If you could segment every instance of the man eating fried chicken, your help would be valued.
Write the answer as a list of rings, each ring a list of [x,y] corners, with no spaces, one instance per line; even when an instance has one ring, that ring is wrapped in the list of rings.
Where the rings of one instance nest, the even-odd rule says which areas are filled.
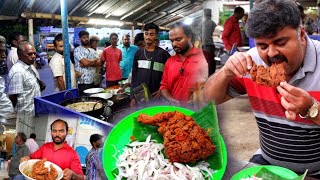
[[[83,180],[84,176],[82,170],[79,157],[75,150],[70,147],[65,140],[68,133],[68,125],[66,121],[60,119],[56,119],[51,125],[51,134],[53,142],[48,142],[43,145],[35,152],[27,156],[21,158],[21,161],[25,161],[30,159],[42,159],[46,158],[49,161],[59,166],[63,171],[63,179],[66,180],[72,179],[79,180]]]
[[[204,95],[205,99],[212,100],[219,104],[227,101],[239,95],[248,94],[252,109],[259,129],[260,147],[256,155],[251,158],[250,162],[266,165],[270,164],[288,168],[298,173],[302,173],[309,168],[309,176],[320,177],[320,119],[318,102],[320,99],[320,42],[311,40],[307,35],[301,24],[299,9],[293,0],[265,0],[256,3],[254,7],[250,12],[246,31],[247,35],[255,40],[256,47],[251,49],[247,52],[239,52],[230,57],[222,69],[208,79],[204,88]],[[257,74],[253,77],[254,72],[253,68],[259,67],[259,64],[269,68],[261,71],[265,71],[262,78]],[[284,75],[285,81],[278,83],[274,83],[275,77]],[[255,79],[258,78],[265,80],[269,79],[271,85],[260,83]],[[271,70],[275,66],[281,64],[281,67]]]

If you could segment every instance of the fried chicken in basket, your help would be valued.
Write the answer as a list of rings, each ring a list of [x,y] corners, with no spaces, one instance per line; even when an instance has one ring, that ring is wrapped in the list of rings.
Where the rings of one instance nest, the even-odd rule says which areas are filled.
[[[286,75],[284,62],[278,63],[271,63],[273,64],[269,67],[267,67],[267,68],[261,65],[256,65],[253,61],[253,66],[251,70],[250,71],[251,79],[258,84],[273,87],[279,86],[280,82],[282,82],[286,80],[285,74]]]
[[[55,169],[51,163],[50,167],[50,171],[49,172],[49,168],[45,167],[46,158],[35,163],[32,167],[32,169],[31,174],[27,175],[30,177],[37,180],[56,180],[57,176],[58,178],[58,173],[56,169]]]
[[[143,123],[152,125],[159,126],[158,131],[164,138],[164,151],[170,162],[193,163],[200,160],[205,160],[209,156],[213,154],[216,148],[210,140],[208,133],[202,128],[198,125],[195,122],[190,116],[188,116],[176,111],[174,112],[159,113],[153,116],[151,116],[144,114],[140,114],[138,117],[138,121]]]

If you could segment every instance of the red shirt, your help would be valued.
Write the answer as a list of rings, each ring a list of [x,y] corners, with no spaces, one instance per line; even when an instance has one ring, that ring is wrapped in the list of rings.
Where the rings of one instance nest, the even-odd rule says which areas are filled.
[[[122,59],[122,54],[121,50],[115,47],[110,46],[106,48],[105,48],[103,52],[101,57],[103,61],[106,61],[106,80],[110,81],[114,81],[121,80],[122,78],[122,72],[120,68],[120,62]]]
[[[165,65],[161,83],[160,90],[167,89],[171,94],[173,98],[183,103],[187,103],[189,101],[191,93],[191,89],[195,86],[196,82],[205,81],[208,77],[208,65],[204,56],[201,50],[196,48],[192,48],[191,53],[185,57],[184,63],[180,58],[178,54],[169,58]]]
[[[59,149],[55,150],[54,151],[54,146],[53,142],[48,142],[50,143],[46,143],[42,146],[35,152],[30,155],[31,160],[32,159],[41,159],[45,158],[49,161],[57,165],[63,170],[67,168],[68,168],[77,174],[79,174],[83,175],[82,167],[81,166],[79,157],[75,150],[70,147],[66,142],[63,147]]]
[[[227,50],[231,50],[232,47],[234,43],[237,43],[237,47],[242,46],[242,40],[241,33],[238,21],[234,15],[230,17],[226,20],[224,27],[223,33],[222,34],[222,38],[224,45]]]

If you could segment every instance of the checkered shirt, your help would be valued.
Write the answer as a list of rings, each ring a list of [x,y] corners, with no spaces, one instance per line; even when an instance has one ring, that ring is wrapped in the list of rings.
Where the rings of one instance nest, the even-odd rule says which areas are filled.
[[[30,113],[34,114],[34,97],[38,97],[41,96],[40,87],[37,81],[35,74],[30,66],[19,60],[18,60],[16,64],[13,65],[9,72],[7,80],[8,86],[8,94],[10,95],[17,94],[17,103],[15,109],[16,113],[25,113],[29,114]]]

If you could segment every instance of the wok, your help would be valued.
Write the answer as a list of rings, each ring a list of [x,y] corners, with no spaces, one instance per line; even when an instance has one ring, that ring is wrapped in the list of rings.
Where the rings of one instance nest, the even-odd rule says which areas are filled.
[[[100,118],[102,114],[105,117],[110,115],[111,113],[111,107],[113,103],[112,101],[108,101],[102,98],[96,97],[77,97],[79,98],[74,98],[62,101],[63,102],[59,103],[60,105],[65,106],[75,103],[82,102],[92,102],[101,103],[102,105],[102,107],[97,109],[96,104],[91,111],[81,112],[82,113],[98,118]]]

